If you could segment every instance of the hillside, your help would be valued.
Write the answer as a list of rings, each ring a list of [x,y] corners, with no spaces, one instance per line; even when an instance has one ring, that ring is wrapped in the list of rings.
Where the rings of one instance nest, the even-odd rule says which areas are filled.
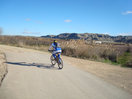
[[[63,33],[61,34],[57,35],[53,35],[41,36],[45,38],[50,38],[65,39],[78,39],[91,40],[104,41],[108,41],[121,42],[128,43],[132,43],[132,36],[112,36],[105,34],[101,34],[87,33],[77,34],[79,33]]]

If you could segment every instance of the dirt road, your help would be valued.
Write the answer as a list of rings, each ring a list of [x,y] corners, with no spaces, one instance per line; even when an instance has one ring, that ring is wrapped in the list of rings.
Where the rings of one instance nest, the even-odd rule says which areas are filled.
[[[87,72],[82,71],[77,68],[70,65],[64,61],[64,67],[62,70],[58,70],[57,66],[54,67],[54,68],[50,66],[50,61],[49,59],[50,55],[49,53],[37,51],[29,49],[20,48],[1,45],[0,44],[0,49],[4,51],[5,52],[7,57],[8,71],[9,71],[5,79],[4,80],[2,85],[0,89],[0,99],[132,99],[132,95],[108,83],[107,83],[101,79]]]

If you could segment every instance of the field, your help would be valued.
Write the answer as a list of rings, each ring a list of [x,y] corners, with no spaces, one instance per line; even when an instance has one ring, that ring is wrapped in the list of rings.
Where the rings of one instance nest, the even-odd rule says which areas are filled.
[[[113,43],[111,45],[110,43],[106,44],[98,44],[92,43],[90,44],[86,42],[88,41],[82,40],[62,40],[58,39],[57,41],[59,42],[62,48],[63,52],[62,54],[68,56],[79,58],[92,60],[106,62],[114,64],[121,64],[121,66],[128,67],[132,67],[132,44]],[[16,46],[21,47],[31,48],[39,50],[47,51],[48,49],[48,48],[53,41],[53,39],[44,38],[38,37],[33,37],[15,36],[0,36],[0,43],[3,44]]]

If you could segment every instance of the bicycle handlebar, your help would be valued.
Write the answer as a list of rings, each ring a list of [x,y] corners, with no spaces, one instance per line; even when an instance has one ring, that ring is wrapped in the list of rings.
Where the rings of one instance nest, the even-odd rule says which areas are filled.
[[[55,50],[48,50],[49,52],[53,52]]]

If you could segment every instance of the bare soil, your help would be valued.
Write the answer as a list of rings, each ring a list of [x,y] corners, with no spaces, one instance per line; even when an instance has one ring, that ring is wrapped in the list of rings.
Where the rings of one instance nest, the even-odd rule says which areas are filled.
[[[95,75],[103,79],[108,82],[112,83],[112,84],[116,85],[116,86],[121,88],[124,89],[132,94],[132,68],[125,68],[118,65],[113,65],[100,62],[91,61],[82,59],[73,58],[64,56],[64,59],[74,66],[76,66],[85,71]]]

